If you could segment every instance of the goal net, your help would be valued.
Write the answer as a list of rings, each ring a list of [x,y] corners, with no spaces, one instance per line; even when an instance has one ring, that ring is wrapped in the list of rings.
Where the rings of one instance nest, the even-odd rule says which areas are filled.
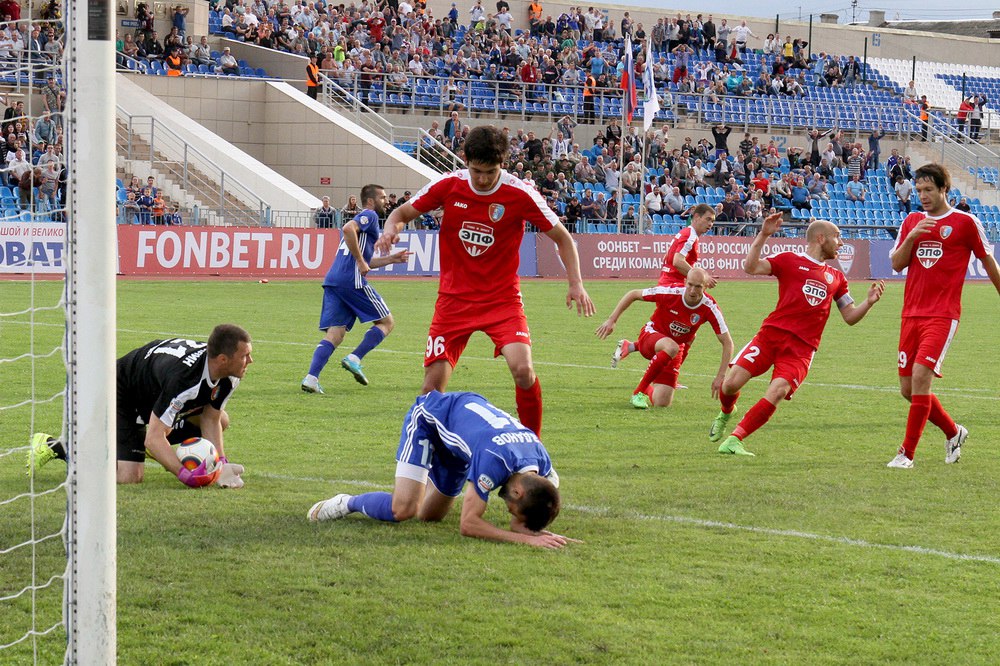
[[[4,103],[0,197],[0,663],[35,664],[109,664],[115,661],[115,493],[113,432],[115,335],[114,80],[114,6],[107,0],[30,2],[20,3],[20,16],[0,16],[0,98]],[[34,433],[46,433],[64,443],[70,461],[42,461],[32,443]]]

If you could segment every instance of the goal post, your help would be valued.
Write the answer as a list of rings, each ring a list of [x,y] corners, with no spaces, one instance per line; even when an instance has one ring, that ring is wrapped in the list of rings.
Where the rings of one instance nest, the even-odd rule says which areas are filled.
[[[65,75],[67,96],[66,123],[68,178],[67,274],[66,283],[67,337],[66,343],[67,371],[66,417],[69,453],[67,531],[68,576],[65,591],[66,607],[67,663],[93,665],[116,663],[116,477],[115,416],[116,284],[117,238],[114,190],[115,176],[115,6],[111,0],[69,0],[65,5],[66,44]]]

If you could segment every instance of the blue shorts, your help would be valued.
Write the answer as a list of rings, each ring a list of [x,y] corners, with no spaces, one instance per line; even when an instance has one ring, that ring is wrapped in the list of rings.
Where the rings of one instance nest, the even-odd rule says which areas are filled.
[[[319,326],[319,330],[325,330],[331,327],[345,327],[348,331],[352,328],[356,320],[366,323],[379,320],[390,315],[389,309],[380,295],[369,284],[361,288],[328,286],[324,285],[324,296]]]
[[[442,494],[449,497],[457,497],[461,492],[467,479],[471,463],[454,455],[441,442],[438,433],[421,420],[413,417],[414,405],[405,417],[396,458],[398,462],[396,476],[403,476],[423,483],[429,478],[437,490]]]

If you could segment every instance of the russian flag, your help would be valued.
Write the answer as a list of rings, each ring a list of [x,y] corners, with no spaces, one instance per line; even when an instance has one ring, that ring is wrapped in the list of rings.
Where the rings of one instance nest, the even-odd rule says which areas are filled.
[[[637,106],[637,95],[634,68],[632,43],[630,35],[626,35],[624,46],[624,65],[620,87],[625,92],[623,104],[623,108],[626,119],[626,126],[630,125]]]

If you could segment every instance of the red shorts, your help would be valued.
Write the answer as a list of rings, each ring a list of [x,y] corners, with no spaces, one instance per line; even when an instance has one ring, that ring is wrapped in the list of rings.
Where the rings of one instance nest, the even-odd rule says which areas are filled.
[[[495,345],[494,356],[499,356],[503,346],[513,343],[531,344],[530,334],[521,302],[486,305],[440,296],[437,301],[427,340],[424,365],[428,366],[437,361],[445,359],[454,367],[465,348],[472,333],[480,331],[488,335]]]
[[[673,359],[653,380],[653,384],[662,384],[676,388],[680,368],[687,355],[689,347],[687,343],[681,343],[677,354]],[[645,358],[651,360],[656,352],[655,346],[659,340],[668,336],[659,332],[648,322],[641,330],[636,343],[636,350]]]
[[[755,336],[736,356],[729,366],[735,365],[745,369],[754,377],[760,376],[773,366],[771,381],[777,378],[785,379],[791,385],[786,400],[791,398],[804,381],[809,370],[816,350],[794,335],[782,329],[769,326],[762,328]]]
[[[903,317],[901,325],[898,353],[898,375],[911,377],[914,363],[929,367],[937,377],[941,377],[941,367],[948,349],[957,330],[959,321],[945,318],[929,317]]]

